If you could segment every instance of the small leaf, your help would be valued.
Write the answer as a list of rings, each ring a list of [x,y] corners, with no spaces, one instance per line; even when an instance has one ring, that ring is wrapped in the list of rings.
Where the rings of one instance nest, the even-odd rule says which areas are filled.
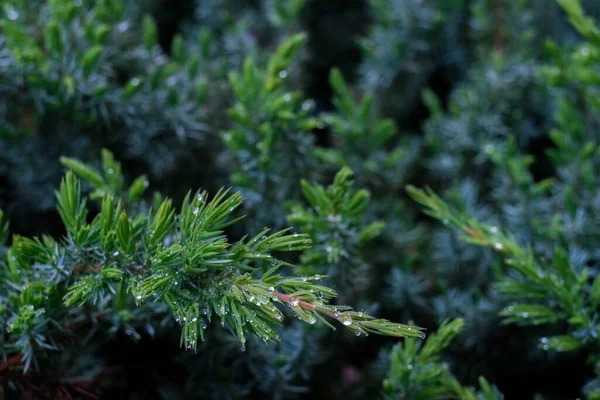
[[[144,15],[142,24],[143,36],[143,40],[145,49],[149,51],[153,49],[158,42],[158,36],[156,24],[153,18],[149,15]]]
[[[86,77],[90,75],[93,69],[97,65],[103,50],[103,46],[99,45],[95,45],[84,53],[81,63],[83,74]]]
[[[149,185],[147,177],[144,175],[136,178],[129,188],[128,193],[128,201],[132,202],[139,200]]]
[[[79,177],[88,181],[93,188],[101,188],[105,186],[104,180],[100,174],[93,168],[77,160],[71,158],[65,157],[61,157],[60,162],[66,167],[72,170]]]
[[[559,352],[567,352],[576,351],[583,347],[583,343],[569,335],[562,335],[546,338],[542,338],[540,341],[540,347],[546,350],[551,350]]]
[[[363,245],[379,236],[381,232],[385,229],[386,225],[383,221],[376,221],[366,226],[366,227],[361,230],[359,238],[359,245]]]
[[[133,247],[133,236],[131,230],[131,226],[128,218],[125,212],[123,210],[119,217],[116,229],[117,235],[118,240],[121,248],[126,254],[131,254]]]

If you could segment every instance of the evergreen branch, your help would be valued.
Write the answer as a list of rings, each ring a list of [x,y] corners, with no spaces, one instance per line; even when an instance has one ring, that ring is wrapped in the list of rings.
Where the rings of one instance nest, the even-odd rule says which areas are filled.
[[[181,346],[195,350],[214,314],[238,336],[243,348],[248,334],[267,342],[280,339],[276,330],[284,316],[274,303],[285,304],[301,319],[311,324],[316,322],[319,314],[335,319],[358,334],[372,333],[400,337],[423,337],[422,329],[375,318],[363,312],[355,312],[348,306],[330,306],[325,303],[336,295],[334,289],[315,283],[321,276],[300,278],[280,276],[274,272],[286,263],[273,256],[272,252],[286,252],[306,249],[311,243],[310,236],[292,233],[287,229],[270,235],[267,228],[251,239],[230,243],[222,229],[238,220],[231,215],[242,203],[242,195],[221,189],[211,198],[199,190],[193,198],[188,192],[178,214],[169,199],[161,200],[156,210],[141,211],[127,210],[114,202],[117,193],[109,192],[100,197],[93,195],[101,205],[100,212],[91,222],[87,222],[87,199],[83,197],[80,183],[72,172],[68,171],[57,194],[60,214],[67,229],[67,235],[60,243],[46,237],[30,239],[16,236],[9,251],[12,256],[12,293],[20,294],[13,317],[7,325],[17,350],[24,353],[25,370],[34,361],[36,352],[55,348],[52,341],[56,328],[46,316],[65,316],[70,308],[88,305],[102,307],[105,319],[118,310],[105,307],[112,302],[119,304],[120,314],[129,306],[128,297],[139,307],[144,307],[148,300],[164,304],[181,328]],[[100,181],[91,167],[67,161],[67,166],[76,169],[80,176],[90,178],[89,185],[98,187]],[[105,150],[105,175],[110,168],[113,174],[121,174],[120,165]],[[56,271],[52,280],[40,280],[40,271],[50,267]],[[272,263],[272,268],[256,280],[265,261]],[[114,177],[110,189],[123,187],[120,177]],[[68,264],[72,273],[59,274]],[[54,301],[46,302],[44,293],[51,295]]]
[[[548,324],[559,321],[567,322],[571,327],[571,335],[540,339],[540,347],[546,350],[565,351],[578,349],[588,342],[595,341],[595,334],[588,331],[596,317],[596,307],[600,282],[600,277],[596,277],[592,286],[588,285],[588,269],[584,268],[578,272],[570,265],[566,250],[560,247],[555,248],[553,259],[547,263],[535,259],[531,247],[525,248],[518,244],[515,238],[503,232],[496,227],[483,224],[474,219],[454,211],[438,196],[431,190],[422,190],[409,186],[407,190],[414,200],[426,207],[426,213],[446,224],[450,224],[465,234],[464,238],[467,242],[480,246],[489,248],[502,255],[505,263],[513,273],[498,279],[495,287],[513,302],[501,311],[500,315],[504,317],[506,323],[514,323],[535,325]]]
[[[368,243],[379,235],[385,228],[385,223],[381,221],[375,221],[369,224],[363,223],[371,195],[364,189],[354,191],[353,172],[349,167],[342,167],[335,176],[333,183],[326,188],[318,184],[311,184],[304,180],[301,181],[303,193],[308,203],[308,207],[298,204],[292,205],[288,221],[311,238],[315,246],[304,251],[301,258],[301,265],[299,273],[308,275],[323,271],[328,276],[330,281],[344,282],[345,292],[357,286],[365,286],[357,280],[357,276],[364,275],[361,270],[365,263],[361,258],[360,250]]]
[[[391,364],[388,378],[384,382],[384,391],[386,398],[393,399],[398,397],[419,400],[439,399],[472,400],[500,400],[504,397],[495,388],[491,387],[483,377],[480,378],[481,393],[462,385],[452,374],[447,364],[440,361],[441,352],[446,349],[454,339],[463,330],[464,322],[461,318],[451,321],[447,320],[442,323],[437,332],[432,334],[425,342],[419,343],[412,339],[405,340],[403,344],[396,345],[391,352]]]

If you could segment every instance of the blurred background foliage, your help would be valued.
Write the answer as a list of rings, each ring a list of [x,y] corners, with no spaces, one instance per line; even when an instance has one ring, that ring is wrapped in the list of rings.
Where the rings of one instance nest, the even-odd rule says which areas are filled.
[[[86,380],[102,398],[186,399],[289,398],[365,399],[368,395],[396,399],[545,399],[600,398],[596,375],[600,371],[595,301],[582,309],[594,318],[586,328],[568,328],[569,321],[558,317],[531,324],[505,318],[511,298],[496,285],[507,272],[502,254],[466,243],[445,225],[464,226],[439,214],[440,224],[426,217],[405,191],[406,184],[431,187],[456,211],[510,234],[515,246],[529,247],[543,266],[561,247],[567,268],[579,274],[586,268],[585,299],[600,269],[599,237],[600,195],[598,181],[600,130],[600,4],[594,0],[255,0],[243,2],[231,0],[6,0],[0,10],[0,206],[13,234],[63,234],[53,195],[63,173],[61,155],[101,166],[100,148],[108,148],[120,162],[127,182],[145,173],[152,188],[180,202],[191,187],[214,191],[230,185],[243,193],[245,222],[230,231],[237,238],[267,226],[278,229],[289,226],[312,237],[314,246],[289,262],[297,263],[296,274],[325,274],[344,300],[395,321],[413,321],[433,334],[426,342],[357,336],[289,320],[281,333],[282,343],[266,345],[250,341],[242,353],[235,338],[212,326],[195,354],[177,349],[179,337],[154,319],[143,333],[109,322],[111,335],[93,340],[71,340],[64,349],[79,357],[57,357],[54,370],[35,372],[31,384],[44,389],[51,382]],[[564,351],[539,344],[541,338],[569,334],[586,345]],[[7,382],[2,365],[7,365],[6,332],[1,332],[0,386]],[[333,183],[335,173],[346,165],[353,171],[352,181]],[[520,286],[514,294],[528,304],[527,287]],[[322,205],[312,191],[324,191],[328,200]],[[8,384],[6,394],[17,396],[21,389]],[[74,399],[88,396],[66,388]],[[343,205],[355,199],[357,208],[350,210]],[[150,317],[142,313],[129,317],[146,321]]]

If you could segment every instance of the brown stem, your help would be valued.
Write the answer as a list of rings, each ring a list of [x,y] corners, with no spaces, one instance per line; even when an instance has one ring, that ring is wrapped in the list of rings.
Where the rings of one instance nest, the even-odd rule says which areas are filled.
[[[495,15],[496,13],[496,25],[497,23],[494,42],[494,49],[497,53],[502,54],[504,53],[504,11],[505,7],[504,0],[496,0]]]
[[[97,263],[93,265],[73,266],[72,269],[72,273],[75,275],[87,272],[98,272],[102,269],[102,265],[98,263]]]
[[[9,359],[5,362],[1,364],[0,365],[0,372],[4,371],[4,370],[21,362],[22,358],[23,358],[23,354],[17,354]]]
[[[471,228],[467,227],[463,227],[463,231],[467,233],[470,236],[476,239],[484,239],[485,237],[479,232]]]
[[[277,297],[281,302],[291,304],[297,300],[298,304],[301,308],[317,312],[339,321],[340,320],[339,315],[323,310],[318,310],[314,304],[299,300],[299,299],[293,296],[284,294],[279,292],[274,291],[270,293]]]
[[[312,311],[317,311],[316,306],[313,304],[303,301],[300,300],[293,296],[274,291],[270,293],[275,296],[282,302],[290,304],[294,303],[296,299],[298,301],[298,305],[305,309],[308,309]]]

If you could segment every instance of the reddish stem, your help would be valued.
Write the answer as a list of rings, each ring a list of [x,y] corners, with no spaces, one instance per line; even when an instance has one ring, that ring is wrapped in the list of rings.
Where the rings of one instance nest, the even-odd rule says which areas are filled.
[[[304,301],[302,301],[297,298],[293,296],[273,291],[274,292],[270,292],[275,296],[282,302],[290,304],[295,303],[297,300],[299,306],[300,306],[305,309],[308,309],[313,311],[317,311],[315,305]]]
[[[98,272],[102,269],[102,265],[98,263],[92,265],[74,266],[72,268],[72,273],[75,275],[87,272]]]
[[[500,54],[504,54],[504,0],[496,0],[496,5],[495,10],[497,25],[494,42],[494,50]]]
[[[20,363],[23,357],[23,355],[22,354],[18,354],[10,358],[5,362],[1,364],[0,365],[0,372],[1,372],[10,367],[16,365]]]
[[[318,310],[314,304],[299,300],[298,298],[291,295],[288,295],[274,291],[270,293],[277,297],[281,302],[291,304],[295,303],[297,301],[297,305],[304,309],[306,309],[320,313],[326,315],[339,321],[340,320],[339,315],[323,310]]]

